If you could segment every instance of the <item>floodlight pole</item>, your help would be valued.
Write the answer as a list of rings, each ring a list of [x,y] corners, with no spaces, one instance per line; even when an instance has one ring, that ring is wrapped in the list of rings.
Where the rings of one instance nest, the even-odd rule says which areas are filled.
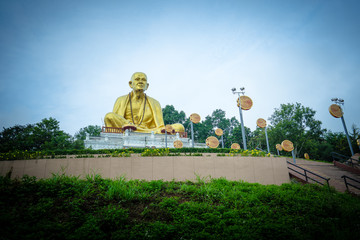
[[[194,136],[193,123],[194,122],[190,121],[191,125],[191,130],[192,144],[192,148],[194,148]]]
[[[343,125],[345,133],[346,133],[347,139],[350,149],[352,155],[350,156],[354,156],[354,152],[352,146],[348,133],[344,119],[344,118],[342,115],[341,118]]]
[[[292,150],[291,153],[292,153],[293,161],[296,165],[296,160],[294,152],[294,150]]]
[[[265,132],[267,147],[268,153],[270,153],[269,143],[268,138],[267,132],[267,128],[265,125]]]
[[[242,92],[237,92],[235,88],[232,89],[232,90],[234,94],[237,93],[239,98],[239,109],[241,124],[242,135],[243,143],[244,150],[247,150],[245,134],[245,132],[243,120],[241,105],[240,96],[241,93],[244,94],[244,92],[242,91]],[[245,88],[241,88],[241,90],[242,90]]]
[[[344,129],[347,139],[350,149],[352,155],[350,156],[354,156],[354,152],[352,146],[348,133],[344,119],[343,115],[342,114],[341,118]],[[334,98],[330,100],[334,102],[338,105],[344,105],[344,100],[339,98]]]

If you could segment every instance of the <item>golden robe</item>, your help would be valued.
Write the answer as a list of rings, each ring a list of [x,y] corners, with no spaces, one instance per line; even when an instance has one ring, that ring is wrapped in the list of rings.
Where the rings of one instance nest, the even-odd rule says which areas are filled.
[[[138,110],[137,115],[133,108],[133,117],[132,119],[131,112],[129,95],[125,95],[118,98],[117,99],[114,105],[113,112],[106,114],[105,119],[105,123],[106,127],[114,127],[121,128],[130,121],[137,127],[136,132],[144,132],[149,133],[153,131],[156,133],[160,133],[162,128],[164,128],[164,124],[162,110],[159,102],[156,100],[146,95],[146,100],[145,111],[144,108],[145,100],[144,98]]]

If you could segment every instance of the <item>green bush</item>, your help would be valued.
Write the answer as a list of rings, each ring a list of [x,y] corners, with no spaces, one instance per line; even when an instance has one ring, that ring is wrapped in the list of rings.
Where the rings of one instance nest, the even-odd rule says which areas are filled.
[[[178,156],[181,154],[192,156],[203,156],[204,153],[218,153],[217,156],[239,156],[237,155],[246,156],[270,156],[263,151],[255,150],[237,150],[226,148],[156,148],[131,148],[129,149],[103,149],[99,150],[85,149],[57,150],[49,151],[16,151],[5,153],[0,153],[0,161],[16,160],[60,158],[65,158],[70,155],[75,155],[75,158],[91,158],[95,156],[93,155],[98,155],[98,157],[130,157],[133,153],[141,154],[141,156]]]

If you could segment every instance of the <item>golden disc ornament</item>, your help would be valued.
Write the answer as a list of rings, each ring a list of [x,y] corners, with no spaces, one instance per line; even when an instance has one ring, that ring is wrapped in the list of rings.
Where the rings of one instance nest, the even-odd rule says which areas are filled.
[[[178,140],[176,140],[176,142],[175,140],[173,144],[175,148],[182,148],[183,146],[183,145],[182,141]]]
[[[218,136],[222,136],[223,134],[223,130],[219,128],[215,130],[215,134]]]
[[[247,96],[240,96],[241,105],[241,109],[243,110],[247,110],[251,109],[251,108],[253,104],[253,102],[251,98]],[[239,101],[239,97],[237,100],[237,104],[238,108],[240,106]]]
[[[256,121],[258,127],[263,128],[267,127],[266,126],[266,120],[262,118],[257,119],[257,123]]]
[[[194,113],[190,115],[190,121],[196,124],[197,123],[199,123],[201,119],[200,115],[196,113]]]
[[[294,150],[294,147],[292,142],[288,140],[284,140],[281,144],[282,149],[288,152],[292,152],[290,151]]]
[[[211,136],[207,138],[206,141],[206,145],[211,148],[217,148],[219,144],[219,140],[215,137],[213,136]]]
[[[231,145],[231,149],[240,149],[240,145],[238,143],[234,143]]]
[[[343,112],[340,106],[336,104],[332,104],[329,108],[329,111],[332,116],[336,118],[341,118],[343,116]]]
[[[168,134],[172,134],[174,131],[173,127],[171,125],[167,125],[160,131],[163,133],[165,133],[165,130]]]
[[[305,153],[304,156],[305,159],[310,159],[309,156],[309,154],[307,153]]]
[[[284,150],[283,149],[280,144],[276,144],[276,149],[280,151]]]
[[[172,133],[173,131],[173,127],[170,125],[166,125],[165,128],[168,133]]]

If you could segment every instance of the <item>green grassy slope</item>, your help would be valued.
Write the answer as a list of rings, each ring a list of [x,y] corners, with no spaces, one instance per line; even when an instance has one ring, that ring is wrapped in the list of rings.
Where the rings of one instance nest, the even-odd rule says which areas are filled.
[[[122,178],[115,180],[104,179],[97,175],[89,177],[85,180],[55,174],[51,179],[41,180],[25,177],[20,180],[12,180],[7,177],[0,177],[0,239],[218,239],[360,239],[360,199],[347,194],[339,193],[332,189],[315,185],[285,184],[278,186],[272,185],[266,186],[222,179],[212,179],[208,181],[199,178],[197,182],[175,182],[126,180]]]

